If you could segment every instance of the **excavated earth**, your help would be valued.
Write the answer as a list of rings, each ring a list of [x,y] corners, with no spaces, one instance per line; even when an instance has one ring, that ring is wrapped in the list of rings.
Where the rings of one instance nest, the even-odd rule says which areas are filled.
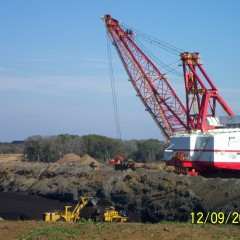
[[[19,159],[12,161],[0,160],[0,217],[8,219],[14,218],[39,219],[44,211],[55,210],[63,207],[68,202],[73,202],[83,195],[93,196],[99,199],[99,205],[104,206],[113,205],[128,212],[130,221],[153,222],[158,222],[163,220],[178,221],[186,221],[190,219],[190,213],[200,211],[206,212],[211,211],[223,211],[227,213],[235,210],[239,211],[240,207],[240,179],[236,178],[208,178],[199,176],[195,177],[175,174],[171,169],[162,164],[151,164],[150,169],[146,169],[140,168],[135,171],[130,170],[124,171],[116,171],[110,166],[100,163],[88,156],[81,158],[73,154],[69,154],[55,163],[49,163],[27,162]]]

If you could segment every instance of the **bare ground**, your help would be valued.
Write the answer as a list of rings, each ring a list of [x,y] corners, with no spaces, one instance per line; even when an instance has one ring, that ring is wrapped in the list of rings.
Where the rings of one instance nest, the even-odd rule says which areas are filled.
[[[120,224],[116,223],[110,224],[97,223],[99,224],[87,223],[70,224],[66,223],[47,224],[39,221],[5,221],[0,223],[0,240],[12,239],[31,240],[72,239],[91,240],[89,239],[110,240],[114,239],[119,240],[125,239],[132,240],[143,240],[147,239],[158,240],[158,239],[165,240],[182,240],[193,239],[191,240],[200,239],[208,240],[217,239],[232,239],[230,240],[239,239],[240,229],[238,226],[214,225],[206,224],[208,225],[192,225],[188,223],[173,223],[151,224],[142,224],[130,223]]]

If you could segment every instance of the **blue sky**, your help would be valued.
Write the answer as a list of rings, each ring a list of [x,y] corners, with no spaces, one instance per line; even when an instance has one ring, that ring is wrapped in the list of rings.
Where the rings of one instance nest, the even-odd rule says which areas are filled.
[[[0,141],[8,141],[25,138],[35,134],[48,135],[64,133],[77,134],[81,135],[95,133],[115,137],[116,133],[115,128],[109,76],[105,30],[100,17],[107,13],[125,23],[160,39],[171,43],[183,49],[200,52],[204,65],[223,95],[235,111],[239,113],[240,105],[238,98],[240,91],[239,71],[240,63],[240,51],[239,47],[240,37],[240,2],[235,0],[225,1],[205,0],[199,1],[181,0],[163,1],[123,0],[119,1],[103,0],[90,0],[86,1],[68,0],[14,0],[10,1],[2,0],[0,4],[0,70],[1,122]],[[138,99],[115,53],[113,57],[119,105],[120,120],[123,138],[161,138],[161,133]],[[182,85],[181,81],[177,80],[171,79],[172,84]]]

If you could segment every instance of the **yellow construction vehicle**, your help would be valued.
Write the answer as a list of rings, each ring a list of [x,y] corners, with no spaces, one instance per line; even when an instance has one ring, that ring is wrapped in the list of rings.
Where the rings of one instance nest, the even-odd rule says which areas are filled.
[[[128,221],[128,217],[121,214],[113,207],[112,207],[105,209],[105,210],[103,218],[104,222],[126,222]]]
[[[79,201],[75,207],[71,206],[65,206],[63,211],[46,212],[43,216],[43,220],[46,222],[55,222],[59,221],[72,222],[76,222],[81,219],[80,218],[80,213],[83,208],[91,201],[93,205],[96,205],[95,201],[91,198],[87,197],[80,197]],[[111,208],[106,208],[103,213],[103,221],[106,222],[125,222],[129,219],[118,211],[113,207],[109,207]]]
[[[60,221],[71,222],[75,222],[79,220],[80,218],[80,213],[81,209],[85,207],[88,203],[90,199],[91,198],[85,197],[80,197],[79,201],[75,207],[73,209],[73,206],[65,206],[63,211],[48,212],[44,213],[44,217],[43,218],[45,222],[55,222]],[[72,209],[74,210],[71,210]]]

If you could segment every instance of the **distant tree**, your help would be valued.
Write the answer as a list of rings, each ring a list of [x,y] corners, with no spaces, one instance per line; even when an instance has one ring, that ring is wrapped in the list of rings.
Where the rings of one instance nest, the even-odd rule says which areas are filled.
[[[126,157],[134,159],[134,157],[138,151],[138,141],[136,140],[127,140],[123,142],[124,148],[124,152],[126,156]]]
[[[10,154],[19,153],[23,153],[24,145],[22,142],[21,144],[15,143],[0,143],[0,154]]]
[[[26,139],[25,143],[24,152],[25,158],[30,161],[40,161],[41,159],[41,145],[42,137],[40,136],[33,136]]]
[[[70,153],[74,153],[80,155],[86,153],[85,146],[83,141],[81,137],[75,135],[61,134],[63,135],[53,136],[48,137],[34,136],[29,138],[25,140],[24,150],[25,158],[30,161],[35,161],[52,162],[56,161],[64,156],[65,154]]]
[[[25,159],[32,161],[54,162],[61,158],[68,153],[74,153],[79,155],[88,154],[93,157],[97,159],[106,161],[106,160],[111,158],[118,154],[122,154],[137,161],[143,162],[160,160],[162,157],[164,145],[159,141],[154,139],[144,140],[134,140],[122,141],[118,139],[109,138],[104,136],[96,135],[76,136],[78,135],[60,134],[62,135],[48,137],[34,136],[27,139],[24,144],[24,149]]]
[[[114,155],[125,152],[124,151],[124,147],[123,143],[119,140],[110,138],[104,136],[96,135],[87,135],[82,137],[84,144],[86,148],[86,152],[93,157],[100,159],[107,160],[108,158],[112,158]]]
[[[163,155],[164,144],[159,141],[159,140],[154,139],[151,139],[147,140],[137,141],[138,148],[137,152],[134,153],[132,157],[136,160],[147,162],[149,161],[150,162],[162,159]]]

